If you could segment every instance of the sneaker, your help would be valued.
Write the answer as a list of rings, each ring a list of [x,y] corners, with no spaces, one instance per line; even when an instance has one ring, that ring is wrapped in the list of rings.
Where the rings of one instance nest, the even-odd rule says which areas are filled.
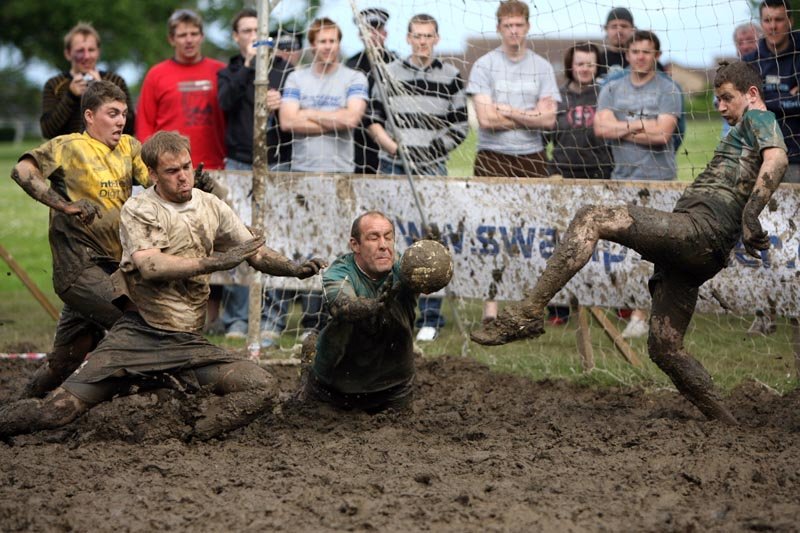
[[[418,332],[416,337],[416,341],[421,342],[430,342],[436,339],[438,335],[438,331],[436,328],[429,326],[423,326]]]
[[[639,338],[647,335],[649,331],[649,327],[646,321],[638,318],[631,318],[621,335],[624,338]]]
[[[752,336],[756,336],[760,335],[764,336],[768,336],[772,334],[777,330],[777,326],[771,318],[762,312],[759,311],[747,331],[747,335]]]
[[[230,339],[245,339],[247,336],[247,323],[242,321],[236,321],[230,325],[225,333],[225,338]]]
[[[262,348],[270,348],[277,347],[279,344],[280,334],[269,330],[262,330],[260,334],[260,342]]]
[[[311,335],[316,335],[320,332],[314,329],[305,329],[299,337],[300,344],[301,343],[302,343]]]
[[[536,338],[544,333],[543,320],[542,316],[525,317],[520,311],[512,312],[507,308],[501,311],[496,319],[471,332],[469,337],[476,343],[489,346],[505,344],[514,341],[527,338]]]

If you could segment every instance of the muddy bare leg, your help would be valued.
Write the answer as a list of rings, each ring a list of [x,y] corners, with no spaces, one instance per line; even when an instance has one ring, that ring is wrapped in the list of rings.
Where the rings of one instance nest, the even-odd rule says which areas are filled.
[[[514,340],[539,336],[543,333],[543,309],[557,293],[591,258],[597,243],[600,238],[616,241],[624,235],[634,222],[626,207],[612,207],[586,206],[578,210],[561,241],[548,261],[545,269],[530,294],[523,300],[502,310],[495,320],[472,332],[471,339],[477,343],[487,345],[505,344]]]
[[[90,408],[91,404],[84,402],[66,390],[58,388],[45,399],[25,399],[13,402],[0,408],[0,437],[4,437],[60,427],[69,423]]]
[[[272,408],[276,397],[275,379],[266,371],[251,361],[240,361],[238,362],[206,366],[195,371],[201,385],[209,386],[214,393],[221,396],[210,397],[203,402],[199,418],[195,421],[193,435],[197,439],[206,440],[245,425]]]
[[[737,423],[734,417],[722,404],[711,377],[702,364],[689,354],[684,348],[684,337],[694,311],[699,289],[672,277],[664,276],[662,280],[654,281],[653,304],[648,345],[650,357],[670,378],[680,393],[709,418],[718,420],[733,425]]]

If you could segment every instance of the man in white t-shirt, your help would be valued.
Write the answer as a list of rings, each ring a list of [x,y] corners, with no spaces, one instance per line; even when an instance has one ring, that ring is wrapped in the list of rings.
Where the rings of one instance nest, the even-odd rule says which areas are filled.
[[[528,6],[517,0],[509,0],[500,3],[497,13],[497,31],[501,38],[501,46],[478,59],[471,70],[467,91],[472,97],[479,124],[478,150],[474,165],[474,175],[480,176],[543,177],[548,175],[542,131],[555,127],[557,105],[560,95],[553,69],[549,62],[526,47],[526,40],[530,27]]]

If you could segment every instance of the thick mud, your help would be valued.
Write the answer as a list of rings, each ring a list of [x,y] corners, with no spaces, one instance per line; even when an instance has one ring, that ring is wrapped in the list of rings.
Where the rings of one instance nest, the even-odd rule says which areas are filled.
[[[467,358],[420,359],[416,395],[409,411],[373,415],[338,412],[323,406],[303,406],[290,403],[217,441],[186,442],[187,421],[203,398],[188,401],[176,391],[160,391],[116,399],[91,411],[65,428],[12,438],[0,446],[0,531],[270,531],[534,531],[593,531],[616,530],[665,531],[797,531],[800,511],[800,390],[781,398],[752,383],[741,386],[724,402],[743,424],[734,428],[708,421],[674,391],[645,392],[638,389],[597,389],[559,382],[537,382],[495,373]],[[17,394],[36,364],[4,361],[0,365],[0,402],[5,403]],[[273,367],[284,399],[298,386],[298,367]]]

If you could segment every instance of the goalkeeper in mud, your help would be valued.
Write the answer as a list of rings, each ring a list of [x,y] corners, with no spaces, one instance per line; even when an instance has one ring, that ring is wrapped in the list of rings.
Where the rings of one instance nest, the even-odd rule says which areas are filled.
[[[729,254],[740,238],[748,254],[760,259],[759,251],[769,249],[769,238],[757,218],[781,182],[788,163],[785,143],[773,113],[766,110],[761,91],[762,83],[758,73],[745,63],[738,61],[718,67],[714,83],[720,114],[733,127],[715,150],[713,159],[678,200],[672,213],[630,205],[617,207],[585,206],[579,210],[529,296],[502,311],[497,318],[471,334],[472,340],[483,345],[498,345],[522,339],[537,337],[543,333],[543,310],[554,295],[588,262],[599,239],[606,239],[634,249],[656,266],[649,284],[652,301],[648,347],[650,357],[671,379],[679,391],[709,418],[735,425],[736,420],[722,404],[704,367],[686,351],[683,340],[695,308],[699,287],[726,266]],[[645,126],[636,118],[632,124],[621,121],[616,126],[633,132]]]

